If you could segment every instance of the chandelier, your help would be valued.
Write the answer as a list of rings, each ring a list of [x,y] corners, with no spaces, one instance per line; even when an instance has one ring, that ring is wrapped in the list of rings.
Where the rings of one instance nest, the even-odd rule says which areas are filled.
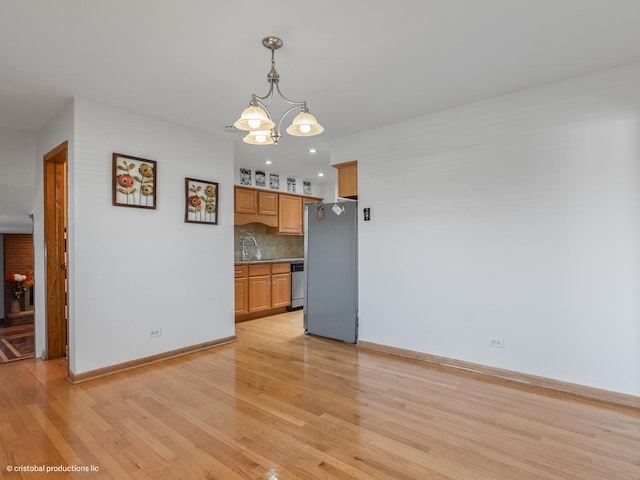
[[[279,89],[279,75],[275,68],[275,51],[283,46],[283,42],[279,37],[269,36],[262,39],[263,46],[271,51],[271,69],[266,77],[270,88],[265,96],[251,95],[251,100],[248,107],[243,111],[240,117],[234,124],[235,128],[250,132],[242,139],[245,143],[256,145],[277,145],[281,135],[280,131],[283,120],[290,112],[299,109],[300,113],[295,116],[290,126],[286,128],[286,132],[291,135],[304,137],[317,135],[323,132],[324,128],[319,124],[314,116],[310,114],[307,108],[306,101],[291,101]],[[280,117],[277,126],[269,109],[274,96],[274,89],[281,98],[291,106]]]

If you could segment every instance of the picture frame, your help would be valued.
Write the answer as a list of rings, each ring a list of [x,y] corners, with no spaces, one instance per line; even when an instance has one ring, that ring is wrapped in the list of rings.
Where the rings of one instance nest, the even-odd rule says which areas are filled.
[[[157,161],[113,152],[112,161],[112,205],[116,206],[149,209],[156,209],[157,205],[157,181]]]
[[[270,176],[270,189],[274,190],[278,190],[280,189],[279,182],[279,176],[280,175],[271,173]]]
[[[196,223],[214,225],[218,225],[218,197],[219,183],[205,180],[189,178],[185,178],[185,223]]]
[[[241,168],[240,169],[240,184],[246,186],[251,186],[252,184],[252,173],[251,169]]]

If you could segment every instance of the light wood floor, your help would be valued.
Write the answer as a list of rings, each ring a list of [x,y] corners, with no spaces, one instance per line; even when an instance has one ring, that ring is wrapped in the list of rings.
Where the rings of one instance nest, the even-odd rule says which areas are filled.
[[[258,479],[340,479],[589,480],[640,479],[640,411],[609,406],[500,381],[485,382],[479,377],[361,350],[354,346],[303,335],[301,311],[237,324],[237,343],[73,386],[65,380],[65,362],[28,360],[0,367],[0,478],[12,479]],[[88,473],[8,473],[6,467],[23,465],[99,469]]]

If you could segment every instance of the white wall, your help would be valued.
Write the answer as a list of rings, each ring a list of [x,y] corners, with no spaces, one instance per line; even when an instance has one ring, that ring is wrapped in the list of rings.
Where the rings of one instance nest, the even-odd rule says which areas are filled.
[[[32,211],[32,206],[35,194],[36,144],[36,135],[32,133],[13,130],[0,127],[0,233],[31,233],[31,221],[28,216]]]
[[[337,182],[326,182],[321,185],[321,192],[320,194],[323,198],[325,203],[330,203],[335,202],[338,198],[338,189]]]
[[[75,99],[73,111],[73,154],[69,161],[70,331],[70,369],[76,374],[234,335],[233,286],[233,155],[231,143],[208,134],[86,101]],[[114,152],[157,161],[157,208],[153,210],[112,206],[111,192],[112,156]],[[188,224],[184,222],[185,200],[185,177],[195,178],[219,182],[219,225]],[[162,337],[149,338],[150,329],[162,329]]]
[[[34,260],[35,320],[35,356],[41,358],[46,357],[46,312],[45,293],[46,287],[44,224],[43,171],[43,156],[65,141],[69,142],[68,162],[71,167],[74,163],[74,105],[71,101],[68,106],[62,111],[45,127],[36,136],[35,175],[36,183],[35,200],[32,207],[34,213],[33,226]],[[74,173],[70,167],[68,172],[69,182],[68,196],[70,200],[69,211],[70,219],[73,214],[73,205],[72,200],[75,189],[73,183]],[[69,337],[70,360],[74,359],[74,353],[73,337]],[[74,226],[69,224],[69,239],[70,247],[74,247],[71,236]],[[71,272],[74,265],[70,265]],[[71,278],[71,285],[73,285],[73,278]]]
[[[335,145],[332,162],[359,160],[359,208],[371,207],[371,222],[359,222],[360,340],[383,344],[640,396],[640,148],[640,65],[634,65],[436,114],[387,128],[342,138]],[[505,340],[505,349],[488,347],[490,337]]]

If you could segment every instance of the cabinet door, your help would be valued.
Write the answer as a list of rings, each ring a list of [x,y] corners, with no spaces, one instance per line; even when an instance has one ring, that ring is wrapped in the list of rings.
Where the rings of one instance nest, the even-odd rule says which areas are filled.
[[[303,217],[302,198],[298,196],[279,194],[278,233],[291,234],[303,234]]]
[[[258,192],[258,213],[264,215],[270,215],[274,216],[278,214],[278,194],[271,192],[265,191],[267,192]]]
[[[249,314],[248,282],[248,277],[244,277],[235,279],[235,314],[240,315]]]
[[[257,212],[257,191],[243,188],[236,187],[234,191],[235,191],[235,213],[247,213],[252,214]]]
[[[275,308],[289,306],[291,302],[291,280],[290,273],[284,273],[282,274],[276,274],[272,275],[272,307]]]
[[[268,310],[271,308],[271,275],[263,275],[259,276],[249,277],[249,311],[250,313]]]

